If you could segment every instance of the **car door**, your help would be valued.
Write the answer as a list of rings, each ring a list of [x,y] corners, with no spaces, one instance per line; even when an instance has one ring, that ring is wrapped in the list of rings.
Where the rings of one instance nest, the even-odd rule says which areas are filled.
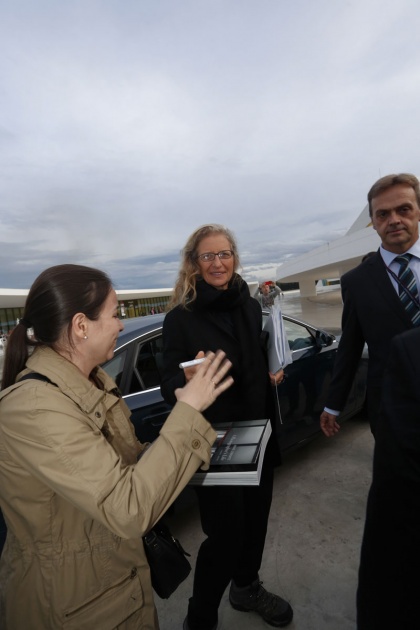
[[[112,359],[104,365],[104,369],[111,375],[118,384],[125,401],[132,413],[131,420],[135,428],[136,434],[141,442],[150,442],[157,438],[160,430],[171,410],[171,406],[166,403],[161,396],[160,387],[161,383],[160,368],[163,346],[161,331],[153,334],[136,339],[117,351]]]
[[[273,389],[273,395],[275,399],[276,417],[276,430],[281,449],[286,450],[299,444],[319,431],[319,417],[323,409],[332,372],[337,346],[337,342],[333,336],[299,322],[291,320],[284,317],[284,324],[289,345],[291,349],[293,362],[285,368],[286,377],[282,384]]]

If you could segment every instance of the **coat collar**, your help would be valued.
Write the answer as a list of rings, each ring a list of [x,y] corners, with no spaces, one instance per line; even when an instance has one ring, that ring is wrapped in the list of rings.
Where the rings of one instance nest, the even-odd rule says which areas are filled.
[[[89,414],[104,397],[108,393],[116,394],[114,381],[101,368],[97,368],[95,375],[103,385],[103,389],[99,389],[84,376],[76,366],[49,347],[40,347],[35,349],[33,353],[29,358],[26,364],[26,369],[18,375],[18,379],[25,374],[31,371],[37,372],[44,375],[62,391],[66,395],[70,398],[82,409]]]

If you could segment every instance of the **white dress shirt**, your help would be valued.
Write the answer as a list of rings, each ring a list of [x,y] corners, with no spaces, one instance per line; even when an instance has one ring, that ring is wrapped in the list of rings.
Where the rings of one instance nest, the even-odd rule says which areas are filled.
[[[410,254],[414,257],[410,261],[408,266],[412,271],[414,275],[419,293],[420,295],[420,285],[419,281],[420,275],[420,239],[418,239],[414,245],[403,254]],[[394,262],[399,255],[384,249],[381,244],[379,250],[385,265],[388,267],[398,276],[400,268],[400,264],[398,262]],[[394,277],[388,272],[388,274],[397,293],[399,292],[398,288],[398,284]]]

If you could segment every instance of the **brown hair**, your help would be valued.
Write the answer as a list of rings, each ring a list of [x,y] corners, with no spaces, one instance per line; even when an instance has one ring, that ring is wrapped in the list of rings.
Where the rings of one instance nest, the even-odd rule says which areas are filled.
[[[111,279],[103,272],[93,268],[70,264],[65,264],[48,268],[39,275],[32,285],[25,304],[23,317],[9,337],[6,351],[2,383],[2,390],[14,383],[19,372],[23,370],[29,355],[29,347],[48,346],[53,348],[61,338],[66,328],[69,342],[73,316],[77,313],[82,312],[91,320],[97,320],[100,314],[101,309],[112,288]],[[33,329],[33,339],[28,334],[28,328]]]
[[[180,304],[185,308],[196,299],[196,283],[198,278],[200,278],[200,269],[197,260],[197,251],[200,243],[205,237],[216,235],[222,235],[226,237],[229,242],[234,258],[234,267],[235,273],[240,265],[238,250],[235,238],[232,232],[222,225],[218,224],[206,224],[195,230],[190,236],[181,252],[181,263],[173,294],[168,306],[168,311]]]
[[[415,192],[417,203],[420,209],[420,185],[419,181],[415,175],[407,173],[403,173],[399,174],[391,174],[383,177],[376,181],[368,192],[369,212],[371,218],[372,216],[372,200],[383,192],[396,185],[403,185],[410,186]]]

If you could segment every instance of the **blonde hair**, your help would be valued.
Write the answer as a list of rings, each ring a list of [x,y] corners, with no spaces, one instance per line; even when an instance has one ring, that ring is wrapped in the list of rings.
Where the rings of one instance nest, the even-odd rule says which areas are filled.
[[[181,252],[181,263],[173,294],[167,308],[169,310],[179,305],[185,308],[195,300],[197,295],[196,286],[197,279],[200,279],[200,269],[197,260],[197,251],[200,243],[205,237],[216,235],[223,235],[229,242],[234,258],[234,271],[236,272],[240,265],[238,250],[235,238],[232,232],[222,225],[218,224],[206,224],[195,230],[190,236]]]

